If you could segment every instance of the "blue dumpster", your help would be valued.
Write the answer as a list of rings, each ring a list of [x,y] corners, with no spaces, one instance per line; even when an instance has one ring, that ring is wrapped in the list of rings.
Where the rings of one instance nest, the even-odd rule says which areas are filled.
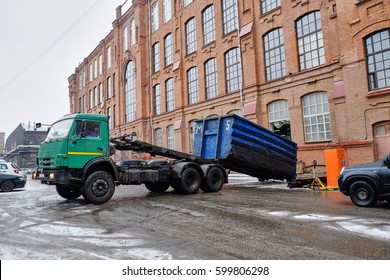
[[[212,117],[195,121],[196,125],[194,139],[194,149],[193,154],[203,158],[216,160],[226,168],[265,180],[271,179],[290,180],[295,178],[296,170],[297,144],[275,133],[237,115],[224,115],[226,116]]]

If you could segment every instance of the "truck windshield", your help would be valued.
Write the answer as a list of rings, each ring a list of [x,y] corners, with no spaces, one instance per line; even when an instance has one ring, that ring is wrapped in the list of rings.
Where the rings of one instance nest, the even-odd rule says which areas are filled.
[[[47,141],[63,138],[67,136],[70,129],[72,125],[73,121],[73,119],[66,119],[53,124],[50,129],[48,133],[47,138],[44,140]]]

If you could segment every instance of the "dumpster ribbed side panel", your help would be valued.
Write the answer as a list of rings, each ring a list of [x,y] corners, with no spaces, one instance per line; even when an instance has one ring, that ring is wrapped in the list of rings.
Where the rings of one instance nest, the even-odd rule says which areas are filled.
[[[194,154],[200,157],[217,160],[227,168],[239,172],[263,179],[291,179],[295,177],[297,147],[296,143],[282,137],[254,123],[236,115],[226,115],[228,116],[214,117],[196,121],[196,128],[194,142]]]

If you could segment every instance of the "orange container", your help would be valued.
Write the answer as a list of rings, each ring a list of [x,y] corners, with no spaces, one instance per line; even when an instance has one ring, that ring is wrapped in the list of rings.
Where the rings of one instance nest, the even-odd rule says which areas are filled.
[[[326,149],[328,150],[324,150],[325,154],[326,175],[327,179],[327,183],[328,187],[336,187],[337,189],[338,184],[337,180],[342,168],[345,166],[345,150],[343,149]]]

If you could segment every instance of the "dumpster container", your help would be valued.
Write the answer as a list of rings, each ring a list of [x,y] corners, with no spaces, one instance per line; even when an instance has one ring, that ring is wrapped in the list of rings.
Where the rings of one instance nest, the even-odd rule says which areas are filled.
[[[197,120],[194,137],[194,155],[204,158],[216,160],[226,168],[264,180],[272,179],[291,180],[295,178],[296,170],[297,144],[270,131],[244,118],[237,115],[224,115],[226,116],[213,117]]]

